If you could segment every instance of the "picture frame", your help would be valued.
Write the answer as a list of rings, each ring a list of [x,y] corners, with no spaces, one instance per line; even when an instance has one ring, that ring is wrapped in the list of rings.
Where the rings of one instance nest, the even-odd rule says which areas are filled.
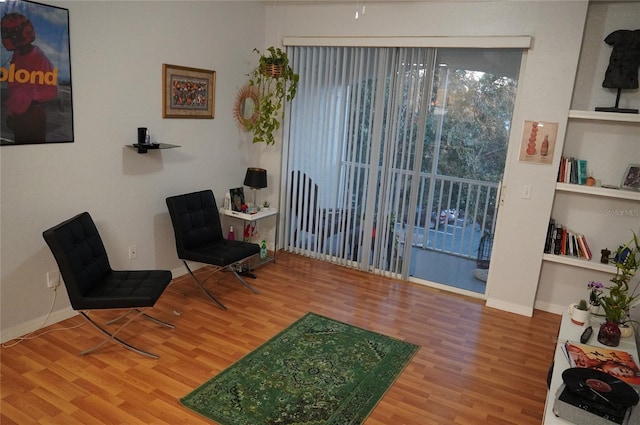
[[[523,124],[523,133],[520,145],[519,161],[533,164],[552,165],[554,157],[558,127],[558,123],[533,120],[525,120]]]
[[[26,0],[0,0],[0,12],[3,42],[0,48],[0,74],[3,80],[0,101],[0,145],[5,146],[33,144],[74,143],[72,88],[69,31],[69,9],[48,5]],[[28,61],[25,51],[29,52]]]
[[[239,212],[243,212],[242,205],[245,204],[245,200],[243,186],[238,188],[233,188],[229,190],[230,195],[231,199],[231,207],[232,211]]]
[[[622,179],[621,188],[627,190],[640,191],[640,164],[629,164],[624,174]]]
[[[216,71],[168,64],[163,64],[163,105],[162,110],[163,118],[188,118],[213,119],[215,107],[215,89]]]

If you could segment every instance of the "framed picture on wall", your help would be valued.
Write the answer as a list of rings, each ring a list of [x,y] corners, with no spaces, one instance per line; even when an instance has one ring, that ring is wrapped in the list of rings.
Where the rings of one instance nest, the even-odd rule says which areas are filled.
[[[522,141],[520,147],[519,161],[536,164],[551,165],[553,161],[558,127],[558,123],[539,121],[528,120],[524,121]]]
[[[69,14],[67,9],[24,0],[7,0],[0,2],[2,45],[0,49],[0,73],[2,84],[0,92],[0,140],[2,146],[34,144],[74,142],[71,69],[69,37]]]
[[[163,64],[163,118],[193,118],[214,119],[215,84],[216,71]]]

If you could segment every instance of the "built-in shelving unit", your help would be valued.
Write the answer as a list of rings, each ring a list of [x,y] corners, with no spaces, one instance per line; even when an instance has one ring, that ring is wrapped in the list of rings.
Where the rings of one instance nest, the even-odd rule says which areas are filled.
[[[551,217],[560,216],[567,227],[577,226],[577,230],[584,234],[591,246],[598,245],[602,248],[607,245],[600,240],[602,236],[603,223],[593,224],[592,219],[597,218],[601,219],[602,215],[609,214],[609,218],[606,222],[605,232],[617,235],[624,234],[629,230],[629,221],[640,213],[640,192],[612,188],[563,183],[557,183],[555,189],[556,199]],[[580,130],[572,134],[571,128],[572,122],[577,124],[588,121],[597,128],[601,126],[615,126],[640,124],[640,115],[636,114],[575,110],[570,110],[565,149],[571,146],[575,152],[577,146],[582,146],[584,135]],[[617,271],[613,265],[600,263],[599,249],[596,249],[591,260],[564,255],[544,254],[543,261],[567,266],[613,274]],[[636,140],[624,140],[623,143],[636,143],[640,151],[640,137]],[[609,167],[623,169],[627,164],[613,164]],[[595,236],[591,235],[595,229],[600,234]],[[621,147],[613,145],[611,149],[617,149]],[[613,251],[617,246],[607,247]],[[637,131],[640,135],[640,125]],[[631,227],[638,226],[631,223]],[[608,244],[613,243],[609,239]],[[576,220],[581,223],[576,224]]]

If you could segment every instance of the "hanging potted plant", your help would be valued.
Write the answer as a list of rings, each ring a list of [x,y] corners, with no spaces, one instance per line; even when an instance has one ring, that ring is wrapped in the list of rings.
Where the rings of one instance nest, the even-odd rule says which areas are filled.
[[[251,86],[255,86],[258,92],[259,99],[257,107],[258,111],[258,118],[246,128],[253,133],[253,143],[263,142],[268,145],[275,144],[274,132],[278,130],[285,115],[284,102],[290,102],[295,96],[299,77],[289,65],[287,54],[279,48],[269,47],[264,54],[257,49],[253,50],[260,55],[258,66],[249,74]]]

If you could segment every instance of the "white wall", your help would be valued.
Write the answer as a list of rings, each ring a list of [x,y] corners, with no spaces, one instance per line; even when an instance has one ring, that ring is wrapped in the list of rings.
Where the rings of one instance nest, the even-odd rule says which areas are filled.
[[[267,44],[279,44],[283,36],[345,36],[368,37],[399,36],[511,36],[528,35],[534,37],[533,46],[528,52],[519,87],[518,107],[514,116],[514,130],[510,143],[510,152],[507,165],[508,181],[505,204],[501,209],[497,241],[494,246],[488,285],[488,305],[527,315],[532,313],[535,299],[544,241],[552,200],[561,143],[557,151],[553,166],[533,165],[517,162],[517,153],[524,120],[540,120],[560,123],[559,140],[563,139],[567,112],[569,108],[587,8],[587,1],[527,1],[497,2],[414,2],[387,4],[373,2],[367,3],[366,14],[355,20],[355,4],[342,5],[330,4],[280,4],[276,7],[267,9]],[[268,169],[280,169],[279,157],[262,157],[262,166]],[[524,184],[534,187],[531,200],[523,200],[520,195]]]
[[[252,49],[264,45],[264,5],[254,2],[239,2],[89,1],[46,2],[69,9],[70,24],[75,143],[1,147],[1,325],[3,341],[35,329],[48,311],[54,292],[46,287],[46,272],[58,269],[42,237],[42,231],[82,211],[89,211],[97,223],[114,268],[160,268],[174,270],[174,276],[185,272],[176,255],[172,229],[164,200],[167,196],[211,187],[221,204],[226,189],[242,185],[246,167],[257,164],[259,153],[238,130],[232,114],[236,93],[247,80],[246,75],[257,61]],[[163,63],[216,70],[215,119],[162,119],[162,67]],[[148,126],[153,141],[181,145],[181,148],[139,154],[124,145],[136,142],[136,129],[140,126]],[[50,323],[72,314],[65,291],[61,286]],[[137,244],[137,260],[128,261],[128,246]]]

